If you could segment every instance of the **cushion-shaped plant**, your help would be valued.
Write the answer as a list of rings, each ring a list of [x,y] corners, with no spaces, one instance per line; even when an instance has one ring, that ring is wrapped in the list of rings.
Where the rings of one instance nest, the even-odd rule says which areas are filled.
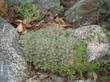
[[[28,60],[28,61],[32,62],[36,69],[41,69],[46,71],[48,70],[55,73],[58,73],[65,76],[66,75],[71,76],[71,78],[74,74],[78,73],[82,74],[81,73],[86,70],[85,63],[86,45],[86,44],[80,41],[76,43],[73,38],[74,31],[70,29],[69,30],[65,30],[54,28],[43,28],[45,29],[41,29],[35,32],[26,33],[28,34],[22,36],[20,41],[23,47],[23,49],[24,53]]]
[[[51,71],[51,72],[59,74],[63,76],[68,76],[66,77],[72,78],[77,75],[81,75],[79,76],[83,77],[83,74],[87,74],[87,72],[93,72],[93,74],[102,68],[100,62],[99,63],[98,59],[96,63],[91,63],[91,64],[86,61],[88,60],[87,57],[88,53],[85,52],[87,52],[87,48],[88,44],[95,41],[95,42],[99,42],[103,41],[103,43],[106,39],[106,36],[104,35],[102,29],[101,31],[98,27],[94,30],[91,26],[91,29],[89,30],[87,30],[83,28],[81,29],[75,29],[77,30],[69,29],[49,28],[43,28],[38,30],[34,32],[34,31],[29,32],[21,37],[20,43],[22,44],[22,49],[23,47],[24,54],[27,59],[27,61],[32,63],[34,65],[35,69],[40,69],[46,71]],[[93,30],[92,32],[91,30],[92,28]],[[83,31],[82,31],[83,29],[85,30]]]

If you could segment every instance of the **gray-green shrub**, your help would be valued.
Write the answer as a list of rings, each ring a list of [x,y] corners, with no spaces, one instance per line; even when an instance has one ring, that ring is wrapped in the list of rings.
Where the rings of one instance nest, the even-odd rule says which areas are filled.
[[[51,71],[55,73],[58,73],[65,76],[66,75],[73,77],[74,74],[76,74],[76,72],[80,73],[85,70],[86,70],[85,65],[82,63],[86,62],[83,60],[85,56],[86,52],[86,48],[84,43],[79,41],[79,42],[76,43],[74,40],[72,34],[73,36],[74,31],[70,30],[64,30],[53,28],[47,28],[45,29],[41,29],[35,32],[31,32],[23,36],[22,36],[20,41],[22,44],[24,53],[28,60],[28,61],[32,62],[36,69],[40,69],[47,70]]]
[[[27,59],[27,61],[32,62],[32,63],[35,67],[35,69],[40,69],[46,71],[51,71],[51,72],[59,74],[63,76],[69,76],[67,77],[72,78],[76,75],[81,75],[79,76],[83,77],[83,74],[89,72],[95,72],[100,69],[100,64],[101,63],[97,62],[93,64],[88,64],[86,58],[86,51],[87,41],[90,41],[85,39],[81,40],[75,40],[74,35],[74,30],[71,29],[65,30],[60,29],[56,28],[44,28],[39,30],[38,30],[35,32],[30,32],[22,36],[21,37],[20,43],[21,43],[23,48],[24,54]],[[92,36],[93,39],[97,39],[97,34],[93,34],[96,35],[96,36]]]

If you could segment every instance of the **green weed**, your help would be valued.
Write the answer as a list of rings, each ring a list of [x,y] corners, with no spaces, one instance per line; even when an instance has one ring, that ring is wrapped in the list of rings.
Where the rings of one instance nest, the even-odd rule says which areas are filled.
[[[37,21],[37,22],[42,20],[44,16],[44,15],[40,10],[35,4],[23,3],[25,4],[21,4],[18,8],[18,10],[20,14],[23,19],[29,22],[33,21]]]

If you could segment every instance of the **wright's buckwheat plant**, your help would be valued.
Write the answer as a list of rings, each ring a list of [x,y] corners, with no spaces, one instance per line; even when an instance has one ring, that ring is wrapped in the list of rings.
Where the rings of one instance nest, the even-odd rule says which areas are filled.
[[[85,62],[85,60],[82,60],[85,58],[86,50],[85,44],[81,42],[79,43],[74,42],[73,36],[72,36],[74,32],[70,29],[71,30],[63,30],[56,28],[44,28],[46,29],[41,29],[35,32],[31,32],[23,36],[22,36],[20,41],[23,47],[23,49],[24,53],[28,60],[28,61],[32,62],[36,69],[48,70],[54,73],[57,73],[61,75],[66,76],[73,77],[73,75],[77,73],[81,75],[83,70],[84,72],[86,69],[84,64]]]
[[[57,28],[42,28],[44,29],[40,29],[35,32],[30,32],[22,36],[21,37],[20,44],[21,42],[23,49],[25,57],[26,55],[27,61],[32,62],[32,63],[35,67],[35,69],[40,69],[46,71],[50,71],[54,73],[56,73],[62,76],[67,76],[68,78],[72,78],[77,75],[81,76],[83,79],[84,74],[88,72],[95,72],[100,69],[100,65],[99,62],[94,64],[88,64],[87,59],[86,51],[87,45],[86,39],[86,41],[82,39],[83,40],[76,40],[75,42],[74,34],[74,30],[70,29],[66,30]],[[98,35],[96,34],[96,36],[92,37],[96,40]]]

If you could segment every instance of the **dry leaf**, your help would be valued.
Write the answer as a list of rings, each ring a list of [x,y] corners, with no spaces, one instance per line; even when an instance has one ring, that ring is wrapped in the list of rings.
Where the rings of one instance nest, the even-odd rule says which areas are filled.
[[[15,22],[15,24],[19,26],[21,23],[22,25],[22,27],[25,28],[32,28],[32,25],[26,21],[24,20],[17,19]]]
[[[58,16],[55,20],[56,23],[61,24],[65,24],[64,20],[61,18],[59,17]]]
[[[19,24],[16,29],[18,33],[19,31],[20,33],[23,32],[23,25],[21,24]]]

